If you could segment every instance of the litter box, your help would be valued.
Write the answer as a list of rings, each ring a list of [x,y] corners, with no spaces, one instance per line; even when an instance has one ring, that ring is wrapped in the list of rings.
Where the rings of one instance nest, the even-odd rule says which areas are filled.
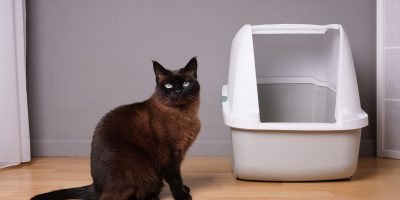
[[[361,133],[361,129],[368,125],[368,116],[361,108],[355,69],[347,36],[341,25],[331,24],[326,26],[302,24],[273,24],[255,26],[245,25],[239,30],[233,40],[231,48],[228,82],[222,89],[222,107],[225,124],[230,127],[233,153],[232,158],[232,167],[236,178],[248,180],[275,181],[309,181],[343,179],[353,176],[357,167]]]

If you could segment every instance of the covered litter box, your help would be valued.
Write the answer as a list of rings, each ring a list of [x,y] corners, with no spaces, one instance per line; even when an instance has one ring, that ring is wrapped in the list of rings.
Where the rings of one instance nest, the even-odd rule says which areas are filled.
[[[223,114],[226,125],[230,127],[233,149],[233,170],[236,178],[251,180],[280,181],[300,181],[327,180],[349,178],[355,173],[357,166],[361,132],[361,128],[368,125],[368,115],[361,109],[357,81],[349,43],[346,34],[341,25],[333,24],[324,26],[299,24],[274,24],[256,26],[244,25],[234,37],[231,49],[228,84],[223,86],[222,91],[223,100],[222,104]]]

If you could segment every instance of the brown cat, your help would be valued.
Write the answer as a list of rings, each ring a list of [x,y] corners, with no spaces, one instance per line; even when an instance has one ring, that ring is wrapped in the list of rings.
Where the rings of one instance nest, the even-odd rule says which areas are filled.
[[[90,185],[76,188],[64,189],[38,195],[31,200],[83,199],[120,200],[142,200],[159,199],[159,194],[162,188],[164,179],[169,185],[175,200],[184,200],[191,199],[190,189],[183,184],[180,169],[180,165],[188,149],[194,141],[200,130],[200,122],[198,118],[200,84],[197,80],[197,59],[193,57],[184,68],[173,71],[168,70],[154,60],[153,65],[157,84],[154,94],[146,101],[118,107],[105,115],[96,127],[92,142],[91,161],[91,174],[94,182]]]

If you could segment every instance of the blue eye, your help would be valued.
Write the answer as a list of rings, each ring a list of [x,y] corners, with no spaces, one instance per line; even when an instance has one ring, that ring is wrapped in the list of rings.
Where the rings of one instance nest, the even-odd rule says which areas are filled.
[[[173,87],[171,84],[167,83],[163,85],[165,86],[164,87],[168,89],[174,88]]]
[[[183,83],[183,87],[187,87],[191,84],[190,83],[189,81],[186,81]]]

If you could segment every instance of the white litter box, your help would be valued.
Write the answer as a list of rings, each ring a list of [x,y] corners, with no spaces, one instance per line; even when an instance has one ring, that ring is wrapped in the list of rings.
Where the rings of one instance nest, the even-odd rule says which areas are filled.
[[[225,123],[230,127],[233,147],[233,168],[235,176],[239,179],[273,181],[300,181],[327,180],[349,178],[355,173],[357,166],[361,132],[361,128],[368,125],[368,115],[361,109],[355,71],[348,39],[341,25],[333,24],[324,26],[316,25],[290,24],[276,24],[255,26],[244,25],[234,37],[231,49],[228,84],[223,86],[222,92],[223,100],[222,104]]]

